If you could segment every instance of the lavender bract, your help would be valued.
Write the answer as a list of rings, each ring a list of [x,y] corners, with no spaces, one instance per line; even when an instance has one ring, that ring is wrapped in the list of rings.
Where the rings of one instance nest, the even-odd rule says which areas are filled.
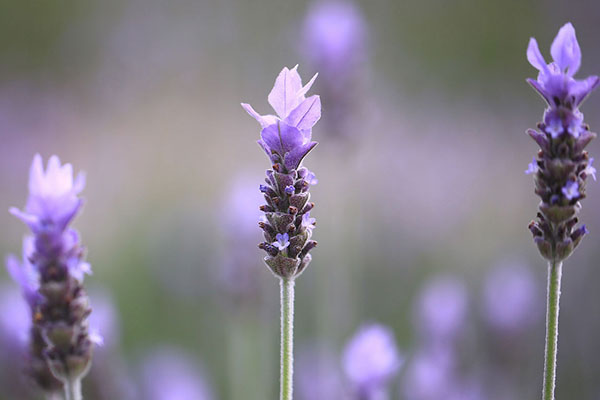
[[[56,156],[51,157],[44,172],[41,155],[36,155],[31,166],[29,178],[29,195],[24,212],[13,207],[9,211],[28,225],[34,235],[24,238],[22,263],[12,255],[7,260],[7,268],[14,280],[18,282],[31,310],[32,324],[30,339],[30,374],[43,390],[52,392],[57,390],[57,382],[48,372],[48,368],[56,378],[65,384],[77,382],[89,371],[96,335],[90,335],[88,328],[88,317],[91,312],[88,298],[82,286],[84,275],[91,273],[90,265],[84,261],[84,251],[77,232],[67,226],[81,209],[82,201],[78,196],[85,184],[85,177],[80,173],[74,182],[72,166],[68,164],[62,165]]]
[[[529,226],[541,255],[551,262],[560,262],[569,256],[587,232],[584,226],[575,228],[578,222],[577,215],[581,207],[579,201],[585,198],[585,184],[588,176],[595,176],[595,169],[591,165],[593,160],[584,149],[596,136],[583,121],[583,115],[578,108],[599,82],[598,76],[591,76],[583,80],[573,78],[581,63],[581,51],[572,25],[568,22],[560,30],[551,47],[552,62],[547,65],[540,52],[536,40],[531,37],[527,51],[527,59],[539,72],[537,80],[527,79],[534,89],[543,97],[547,104],[543,120],[538,126],[538,130],[531,129],[527,132],[541,148],[537,157],[525,172],[533,174],[535,181],[535,192],[541,199],[537,221],[532,221]]]
[[[269,158],[273,168],[266,171],[266,185],[260,185],[260,190],[263,194],[267,204],[260,207],[265,213],[265,219],[258,223],[263,230],[266,241],[258,246],[267,252],[265,262],[276,276],[283,278],[293,278],[302,273],[311,260],[310,250],[316,246],[316,242],[311,239],[314,220],[308,214],[315,205],[310,200],[309,187],[317,182],[314,174],[301,165],[303,158],[318,144],[312,140],[312,128],[321,117],[321,103],[318,95],[306,96],[317,76],[316,74],[304,87],[296,67],[290,70],[286,67],[281,71],[267,99],[278,115],[260,115],[248,104],[242,103],[242,107],[259,122],[262,128],[261,139],[257,141]]]

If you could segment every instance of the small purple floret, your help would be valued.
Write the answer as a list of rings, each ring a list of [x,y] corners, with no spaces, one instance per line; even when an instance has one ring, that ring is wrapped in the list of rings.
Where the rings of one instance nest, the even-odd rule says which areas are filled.
[[[594,160],[593,156],[592,158],[589,159],[588,164],[584,171],[587,175],[591,175],[593,178],[595,182],[596,180],[596,168],[592,166],[592,164]]]
[[[562,189],[563,194],[568,200],[572,200],[577,198],[580,197],[579,189],[579,185],[578,182],[574,181],[569,181]]]
[[[281,251],[282,251],[288,247],[290,243],[289,241],[289,237],[288,233],[280,234],[278,233],[276,236],[276,241],[272,243],[275,246]]]
[[[294,194],[295,190],[294,186],[292,185],[288,185],[287,187],[286,185],[285,192],[286,194],[290,195]]]
[[[525,174],[531,174],[536,173],[539,171],[539,167],[536,159],[533,156],[532,162],[528,164],[528,167],[526,171],[525,169]]]

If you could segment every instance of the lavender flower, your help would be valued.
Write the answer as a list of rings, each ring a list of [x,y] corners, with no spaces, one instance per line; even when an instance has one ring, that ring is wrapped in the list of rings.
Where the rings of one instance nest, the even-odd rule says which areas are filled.
[[[239,305],[255,304],[260,295],[260,289],[261,283],[260,276],[257,272],[261,266],[259,261],[254,259],[255,249],[251,248],[260,238],[260,234],[256,229],[257,221],[263,213],[259,209],[262,196],[256,190],[255,182],[250,176],[240,175],[231,181],[223,202],[222,213],[219,214],[220,224],[223,228],[223,243],[236,243],[224,249],[220,266],[220,282],[226,296],[226,301]],[[262,185],[265,191],[268,189],[266,185]]]
[[[595,170],[591,165],[591,160],[584,149],[591,140],[596,137],[583,122],[583,115],[578,108],[584,100],[599,83],[598,76],[591,76],[583,80],[573,79],[581,63],[581,51],[572,25],[568,22],[560,30],[551,47],[553,62],[547,65],[540,52],[536,40],[531,38],[527,52],[528,61],[539,71],[538,80],[528,79],[528,81],[547,103],[543,121],[537,125],[539,130],[529,130],[528,134],[534,139],[541,149],[536,160],[537,170],[533,171],[536,187],[535,192],[541,199],[537,221],[532,221],[529,227],[542,256],[550,261],[559,262],[568,257],[584,236],[582,229],[573,229],[578,221],[576,216],[580,208],[579,200],[585,198],[585,182],[588,175],[595,176]]]
[[[317,243],[310,239],[313,230],[302,224],[303,218],[315,205],[309,201],[310,196],[308,191],[315,179],[313,174],[301,165],[302,160],[318,143],[311,140],[312,128],[321,116],[321,105],[319,95],[305,97],[317,76],[316,74],[304,87],[296,67],[290,69],[284,68],[277,78],[274,86],[268,97],[269,102],[278,115],[260,115],[248,104],[242,103],[242,107],[259,122],[262,128],[259,144],[266,153],[272,163],[272,169],[267,171],[266,185],[261,185],[260,189],[264,194],[267,204],[260,207],[265,213],[267,221],[258,223],[264,231],[266,241],[258,246],[267,252],[266,263],[275,275],[286,278],[298,276],[306,267],[312,258],[308,253]]]
[[[535,322],[539,305],[537,301],[539,288],[530,270],[524,266],[519,264],[500,265],[493,269],[486,279],[484,286],[483,301],[483,308],[486,322],[497,331],[501,333],[515,334],[523,331]]]
[[[21,294],[15,287],[2,285],[0,288],[0,384],[2,394],[7,398],[16,399],[29,398],[26,394],[27,388],[23,381],[21,373],[27,366],[24,362],[28,356],[28,338],[31,327],[31,314],[28,306],[23,300]]]
[[[453,278],[444,277],[442,278],[436,278],[425,286],[420,295],[415,312],[415,316],[416,324],[421,331],[421,336],[432,342],[448,343],[452,341],[456,338],[463,328],[467,313],[468,300],[466,289],[461,281]]]
[[[312,67],[320,71],[325,79],[320,82],[320,89],[329,106],[328,115],[324,122],[328,125],[326,131],[332,135],[343,137],[355,130],[356,120],[363,117],[363,107],[365,100],[366,73],[367,55],[367,24],[359,7],[353,1],[333,0],[335,1],[316,2],[309,8],[304,24],[301,45],[301,50]]]
[[[195,362],[179,350],[165,348],[157,350],[145,359],[143,364],[142,375],[145,399],[154,400],[182,400],[186,399],[195,400],[210,400],[214,398],[211,390],[202,371]]]
[[[80,244],[78,232],[67,227],[81,207],[82,201],[78,196],[85,184],[85,177],[80,173],[74,182],[71,164],[61,165],[58,157],[52,155],[44,172],[41,156],[36,155],[31,166],[29,180],[29,195],[24,212],[12,207],[10,211],[28,225],[34,235],[25,238],[23,246],[24,255],[22,264],[12,255],[7,261],[7,267],[11,275],[20,285],[31,310],[33,325],[30,338],[31,348],[31,374],[42,388],[49,391],[55,389],[55,385],[47,375],[46,368],[50,368],[54,376],[64,383],[67,397],[77,396],[79,381],[87,372],[91,363],[94,336],[89,335],[87,319],[91,311],[88,298],[82,286],[84,275],[91,273],[90,265],[83,260],[84,250]]]
[[[535,39],[530,40],[527,55],[528,60],[539,71],[538,80],[527,80],[542,96],[547,103],[543,121],[537,125],[539,130],[528,130],[529,134],[541,148],[538,154],[538,170],[534,176],[537,195],[541,197],[537,221],[532,221],[529,226],[541,255],[549,262],[546,336],[543,395],[544,400],[554,400],[558,338],[558,321],[562,263],[573,251],[587,232],[585,226],[575,228],[578,222],[577,214],[581,207],[579,200],[585,198],[585,185],[588,174],[594,175],[588,154],[584,149],[595,136],[583,122],[583,115],[579,110],[579,106],[598,84],[600,80],[597,76],[591,76],[583,80],[577,80],[573,78],[581,63],[581,51],[572,25],[568,22],[560,30],[551,46],[552,63],[547,64],[541,54]]]
[[[311,240],[314,220],[307,227],[304,216],[315,206],[309,200],[309,187],[317,182],[313,174],[301,165],[303,158],[318,144],[312,140],[312,128],[321,117],[321,105],[319,95],[305,97],[317,76],[316,74],[304,87],[296,67],[290,70],[286,67],[280,72],[268,97],[268,101],[278,115],[260,115],[249,105],[242,102],[242,107],[259,122],[262,128],[261,139],[257,141],[272,162],[272,169],[267,170],[266,184],[259,187],[267,203],[259,208],[265,212],[265,219],[259,220],[259,225],[263,230],[266,241],[258,245],[268,253],[264,260],[274,275],[280,278],[281,296],[281,339],[280,400],[291,400],[293,395],[293,334],[294,290],[295,278],[303,272],[312,259],[309,252],[317,243]]]
[[[355,390],[359,399],[371,400],[381,398],[385,392],[390,379],[396,375],[403,361],[397,349],[393,333],[390,329],[381,325],[374,324],[361,327],[345,348],[342,362],[345,373]]]

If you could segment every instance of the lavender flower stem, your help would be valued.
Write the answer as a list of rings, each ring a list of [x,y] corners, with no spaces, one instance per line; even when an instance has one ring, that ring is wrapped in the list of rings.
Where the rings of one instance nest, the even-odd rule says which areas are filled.
[[[281,295],[281,372],[280,379],[280,400],[292,400],[293,396],[293,331],[294,309],[294,287],[295,283],[293,278],[282,278],[280,281]]]
[[[558,344],[558,331],[559,305],[561,290],[562,262],[553,261],[548,263],[548,285],[547,308],[546,336],[545,353],[544,377],[543,390],[543,400],[554,400],[557,358]]]
[[[83,400],[81,389],[81,379],[67,379],[64,383],[65,396],[65,400]]]

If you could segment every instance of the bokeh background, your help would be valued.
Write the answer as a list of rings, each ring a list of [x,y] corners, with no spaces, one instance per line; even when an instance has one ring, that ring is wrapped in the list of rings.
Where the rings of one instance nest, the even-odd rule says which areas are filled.
[[[54,153],[88,175],[85,210],[74,223],[82,235],[95,274],[86,280],[95,309],[93,319],[106,340],[83,387],[85,399],[258,400],[278,398],[279,314],[277,281],[261,263],[258,188],[269,162],[255,142],[260,128],[238,105],[244,100],[264,114],[270,109],[266,97],[280,68],[297,64],[305,81],[319,71],[312,93],[322,94],[323,117],[312,133],[321,144],[304,162],[320,179],[312,191],[317,225],[312,265],[297,282],[296,322],[297,396],[300,400],[344,399],[352,389],[342,363],[345,346],[361,326],[375,322],[391,328],[403,364],[387,383],[390,399],[530,399],[540,397],[543,361],[546,267],[533,244],[526,224],[535,217],[537,202],[531,178],[523,173],[538,148],[523,132],[542,118],[544,102],[524,81],[537,73],[525,60],[528,37],[535,36],[547,58],[551,41],[562,23],[573,21],[583,53],[580,77],[600,72],[600,3],[589,1],[381,0],[331,3],[315,1],[218,0],[23,1],[0,1],[0,211],[26,203],[28,167],[36,151],[46,159]],[[600,298],[598,185],[591,180],[581,217],[591,232],[564,267],[557,397],[563,399],[600,399]],[[0,399],[38,399],[19,376],[20,326],[18,289],[3,270],[0,274],[1,309]],[[19,253],[26,227],[6,212],[0,212],[0,254]],[[594,94],[582,108],[591,127],[600,127],[600,94]],[[592,142],[589,152],[600,155],[600,143]]]

